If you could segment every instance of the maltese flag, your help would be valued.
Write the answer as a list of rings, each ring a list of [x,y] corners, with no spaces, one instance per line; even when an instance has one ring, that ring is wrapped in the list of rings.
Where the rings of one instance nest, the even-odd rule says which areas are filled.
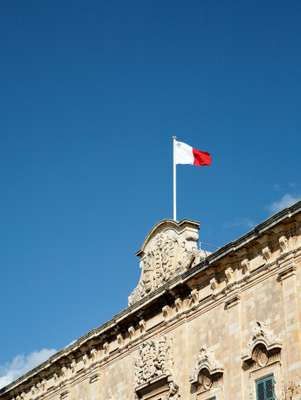
[[[175,164],[189,164],[197,166],[207,166],[211,165],[212,161],[211,155],[208,152],[200,151],[185,143],[175,140],[174,145],[174,160]]]

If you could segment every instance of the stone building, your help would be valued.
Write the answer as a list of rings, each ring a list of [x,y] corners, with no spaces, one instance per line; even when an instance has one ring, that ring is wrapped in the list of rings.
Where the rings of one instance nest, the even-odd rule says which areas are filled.
[[[176,223],[168,220],[162,221],[152,229],[137,254],[140,260],[141,276],[137,286],[129,298],[129,306],[102,326],[93,330],[40,365],[0,391],[1,400],[197,400],[244,400],[301,399],[301,286],[301,201],[268,219],[237,240],[228,244],[211,254],[207,254],[198,248],[199,223],[187,220]]]

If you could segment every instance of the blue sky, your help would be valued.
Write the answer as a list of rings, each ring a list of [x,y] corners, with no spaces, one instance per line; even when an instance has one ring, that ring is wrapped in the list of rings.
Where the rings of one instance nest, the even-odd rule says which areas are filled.
[[[39,351],[44,359],[52,349],[59,349],[111,317],[126,306],[128,295],[136,284],[139,276],[138,261],[134,255],[155,222],[172,216],[172,169],[171,136],[176,135],[181,140],[213,155],[213,165],[209,168],[178,166],[178,217],[200,220],[203,246],[212,251],[241,235],[275,211],[300,197],[301,65],[301,3],[297,1],[168,1],[26,1],[16,0],[0,4],[1,73],[0,78],[0,179],[2,192],[0,200],[0,262],[2,274],[0,297],[2,320],[0,335],[0,377],[14,376],[37,362]]]

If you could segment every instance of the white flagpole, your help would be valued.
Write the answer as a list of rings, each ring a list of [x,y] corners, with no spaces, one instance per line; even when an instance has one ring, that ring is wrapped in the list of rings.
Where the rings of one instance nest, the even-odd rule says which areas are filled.
[[[175,146],[176,138],[177,137],[173,136],[173,220],[176,221],[177,221],[177,217],[176,200],[176,171],[175,152]]]

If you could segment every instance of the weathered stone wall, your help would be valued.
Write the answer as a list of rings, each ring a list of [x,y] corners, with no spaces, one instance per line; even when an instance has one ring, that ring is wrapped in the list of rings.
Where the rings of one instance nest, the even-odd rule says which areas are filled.
[[[4,400],[74,400],[108,400],[163,399],[206,400],[215,395],[218,400],[239,399],[247,400],[255,399],[255,380],[273,373],[275,380],[276,399],[300,399],[301,369],[301,213],[297,213],[294,218],[279,222],[236,248],[221,255],[212,255],[213,262],[198,268],[160,293],[149,298],[136,311],[134,307],[123,319],[113,321],[111,331],[97,332],[79,345],[71,348],[26,378],[12,385],[0,395]]]

